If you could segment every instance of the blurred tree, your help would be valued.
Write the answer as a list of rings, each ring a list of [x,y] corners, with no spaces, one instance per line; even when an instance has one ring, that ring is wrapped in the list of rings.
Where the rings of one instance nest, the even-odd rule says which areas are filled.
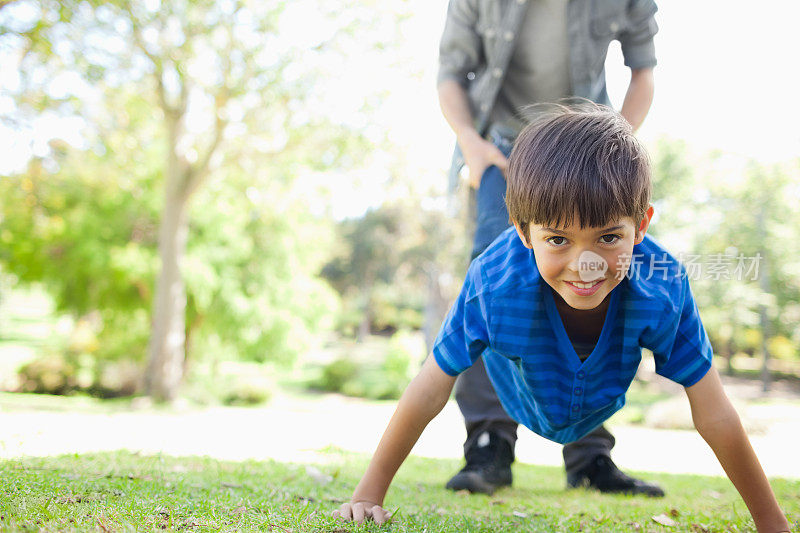
[[[797,164],[762,165],[719,153],[695,157],[680,141],[660,140],[653,149],[653,200],[658,215],[651,231],[685,262],[705,325],[718,353],[728,358],[728,369],[733,372],[732,357],[737,352],[762,352],[762,378],[767,388],[769,379],[768,366],[769,346],[779,346],[785,358],[796,352],[800,342],[797,325],[800,321],[800,239],[798,235],[800,208],[795,200],[800,194]],[[751,339],[745,332],[757,333],[758,340]]]
[[[354,299],[361,315],[358,330],[358,339],[363,340],[369,333],[373,315],[373,296],[376,283],[389,284],[393,282],[396,274],[401,265],[400,260],[404,246],[411,234],[411,221],[405,218],[400,208],[395,205],[378,209],[370,209],[360,218],[344,220],[340,225],[341,235],[344,243],[339,254],[322,268],[322,274],[337,290],[342,296]]]
[[[345,303],[357,308],[359,313],[358,338],[362,339],[373,329],[388,329],[392,331],[405,326],[420,327],[429,316],[435,321],[440,319],[441,308],[449,304],[452,295],[448,293],[447,279],[462,279],[466,255],[463,244],[466,240],[455,236],[461,228],[461,222],[448,217],[442,210],[424,207],[419,199],[412,196],[401,202],[388,203],[368,211],[361,217],[342,221],[339,225],[340,241],[337,255],[323,267],[322,274],[345,299]],[[401,318],[403,309],[418,313],[421,318],[414,323],[405,323]],[[425,329],[438,329],[438,323],[433,326]],[[430,306],[436,307],[435,312],[428,310]]]
[[[704,284],[712,297],[709,303],[720,310],[733,329],[725,338],[735,339],[734,333],[738,327],[750,327],[759,331],[759,349],[762,359],[762,376],[764,391],[769,388],[769,339],[778,336],[798,343],[797,326],[799,321],[800,281],[797,258],[800,253],[798,242],[798,224],[800,213],[797,203],[797,173],[784,165],[767,166],[751,162],[739,172],[726,171],[720,179],[714,179],[707,209],[716,216],[699,217],[697,246],[707,259],[707,267],[715,268],[719,275],[708,276]]]
[[[151,120],[151,108],[135,93],[114,98],[106,94],[116,112],[109,112],[110,120],[126,120],[123,133],[104,137],[93,150],[84,151],[54,140],[51,158],[34,158],[26,172],[0,179],[0,263],[24,282],[44,282],[60,309],[81,317],[99,312],[101,329],[91,353],[99,360],[98,372],[106,361],[144,358],[149,332],[149,311],[157,268],[157,232],[163,144],[137,140],[159,135],[158,123]],[[226,165],[219,170],[224,179],[213,180],[199,192],[191,213],[187,252],[182,269],[187,285],[186,355],[225,351],[236,357],[252,360],[290,359],[336,304],[336,296],[314,275],[328,252],[326,244],[331,241],[329,225],[308,213],[305,203],[309,193],[301,185],[272,180],[261,183],[237,166]],[[143,147],[136,154],[125,148],[130,143]],[[307,242],[319,240],[319,246],[308,246]]]
[[[108,149],[103,143],[114,134],[124,138],[112,148],[127,151],[130,165],[115,167],[117,177],[140,166],[144,153],[158,153],[151,168],[164,187],[157,224],[159,265],[154,291],[146,391],[158,399],[173,399],[184,372],[187,300],[183,269],[190,224],[190,202],[210,174],[252,174],[275,181],[269,192],[286,190],[302,168],[326,169],[336,165],[361,143],[354,135],[303,108],[313,92],[316,68],[337,49],[330,41],[338,32],[329,32],[312,43],[293,41],[278,30],[286,2],[263,4],[239,1],[112,2],[39,0],[13,3],[13,9],[4,9],[0,23],[3,45],[18,52],[20,59],[19,77],[13,90],[18,114],[40,118],[50,111],[82,117],[87,137],[101,140],[95,151]],[[109,122],[106,113],[114,111],[108,97],[122,88],[137,92],[158,127],[150,127],[151,137],[130,135],[122,122]],[[358,21],[337,19],[338,29]],[[102,256],[107,251],[99,246],[91,257]],[[197,296],[192,306],[211,301]],[[284,229],[298,218],[285,217]],[[280,248],[280,237],[269,243]],[[335,13],[335,5],[321,13]],[[243,222],[241,229],[257,229]],[[273,197],[270,208],[279,203]]]

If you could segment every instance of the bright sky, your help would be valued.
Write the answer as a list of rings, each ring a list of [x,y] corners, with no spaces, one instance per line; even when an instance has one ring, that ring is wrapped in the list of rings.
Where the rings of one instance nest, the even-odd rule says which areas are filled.
[[[660,29],[657,39],[656,98],[640,135],[647,143],[663,135],[684,140],[698,152],[712,149],[769,162],[800,157],[800,107],[793,101],[800,86],[800,72],[796,56],[800,48],[800,35],[795,26],[800,17],[800,4],[794,0],[768,0],[758,3],[716,0],[661,0],[657,17]],[[372,53],[350,56],[344,72],[325,90],[343,118],[354,115],[347,111],[359,108],[370,91],[389,90],[388,98],[365,128],[387,128],[391,139],[408,158],[408,171],[426,183],[444,184],[453,138],[439,111],[435,92],[436,52],[446,9],[446,0],[408,0],[410,18],[400,26],[399,49],[386,52],[387,62]],[[0,126],[0,173],[20,168],[32,151],[40,152],[50,137],[59,136],[75,144],[80,141],[76,124],[43,117],[32,130],[16,131]],[[385,198],[386,168],[392,162],[380,161],[349,179],[358,190],[345,186],[331,192],[336,216],[354,215]],[[607,64],[609,89],[615,106],[620,106],[629,78],[617,45],[612,47]],[[297,35],[326,34],[325,21],[304,8],[302,17],[288,13],[285,24],[302,26]],[[0,57],[0,90],[15,77],[7,57]],[[12,104],[0,91],[0,109]],[[393,59],[407,60],[409,66],[398,68]]]

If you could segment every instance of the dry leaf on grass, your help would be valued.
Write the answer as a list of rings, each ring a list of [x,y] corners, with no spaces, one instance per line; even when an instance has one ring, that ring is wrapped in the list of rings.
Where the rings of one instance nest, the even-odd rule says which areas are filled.
[[[667,527],[674,527],[678,525],[674,520],[665,514],[664,513],[651,517],[653,521]]]

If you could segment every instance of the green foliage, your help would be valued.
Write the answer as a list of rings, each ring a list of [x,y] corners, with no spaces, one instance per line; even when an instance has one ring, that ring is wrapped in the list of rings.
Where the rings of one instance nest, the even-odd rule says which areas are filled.
[[[323,391],[332,392],[341,392],[347,383],[359,379],[359,367],[357,363],[351,359],[345,358],[339,358],[324,366],[322,370],[322,374],[318,380],[314,382],[313,387]]]
[[[131,358],[140,362],[146,356],[156,274],[159,270],[158,229],[166,198],[187,217],[190,230],[183,271],[187,287],[186,340],[190,361],[215,356],[207,351],[215,347],[235,359],[289,361],[312,340],[311,330],[324,328],[339,299],[316,275],[331,243],[323,216],[310,214],[310,197],[318,193],[296,182],[304,173],[347,169],[367,150],[363,137],[326,115],[330,108],[316,99],[316,86],[327,73],[323,66],[342,53],[337,31],[310,45],[290,38],[280,25],[288,3],[200,2],[178,1],[156,6],[127,1],[109,2],[40,0],[12,5],[0,14],[0,48],[19,53],[19,78],[4,89],[15,105],[3,107],[0,118],[23,127],[44,116],[77,118],[82,126],[80,147],[57,141],[25,171],[0,183],[0,262],[23,283],[44,282],[60,309],[77,317],[98,311],[101,323],[93,356],[101,359]],[[352,19],[331,6],[320,14],[345,36],[356,30],[366,11]]]
[[[386,285],[382,284],[374,288],[371,301],[372,327],[376,332],[392,332],[400,330],[420,330],[423,324],[423,311],[427,295],[422,285],[415,290],[410,290],[409,282],[400,278],[395,285]]]
[[[134,155],[118,149],[117,139],[109,138],[93,150],[81,151],[60,143],[52,159],[37,159],[31,162],[27,172],[0,180],[0,211],[2,215],[0,261],[6,271],[13,274],[23,283],[43,283],[55,301],[58,310],[81,318],[97,311],[102,324],[95,343],[84,350],[100,358],[113,360],[122,357],[142,360],[150,330],[148,314],[156,265],[155,235],[157,204],[153,189],[158,180],[157,162],[164,152],[152,146],[140,152],[136,164]],[[127,95],[124,102],[131,113],[145,111],[144,102],[135,95]]]
[[[337,308],[338,299],[329,286],[313,275],[327,253],[330,231],[325,221],[308,214],[306,205],[286,187],[276,184],[260,184],[232,173],[226,179],[213,182],[199,194],[193,212],[191,232],[184,269],[189,297],[187,324],[191,342],[201,351],[209,346],[210,336],[236,348],[237,358],[255,361],[290,361],[313,341],[312,331],[330,328],[331,311]],[[277,206],[272,198],[284,198]]]
[[[766,313],[769,328],[767,344],[773,355],[784,359],[797,357],[800,338],[800,273],[796,259],[800,254],[800,207],[794,199],[798,194],[799,166],[786,164],[762,165],[752,161],[745,163],[721,154],[693,155],[683,143],[662,140],[653,149],[655,222],[651,230],[669,249],[685,262],[697,303],[715,350],[728,356],[738,352],[759,354],[762,336],[761,311]]]
[[[102,322],[92,354],[101,359],[144,358],[150,329],[150,310],[156,269],[159,167],[163,151],[153,146],[134,155],[115,143],[128,141],[123,137],[105,139],[101,150],[82,151],[62,145],[55,160],[34,160],[27,172],[0,180],[0,211],[2,215],[0,262],[23,283],[44,282],[60,310],[80,317],[97,310]],[[184,270],[188,292],[187,329],[192,358],[209,346],[209,336],[220,338],[234,356],[254,360],[289,360],[307,345],[310,329],[321,327],[338,300],[326,284],[312,277],[327,252],[326,224],[308,214],[306,207],[288,185],[259,183],[233,167],[225,178],[214,181],[200,193],[190,217],[191,230]],[[150,111],[138,96],[132,95],[122,102],[131,118]],[[278,206],[270,199],[275,197],[285,198]],[[313,237],[317,245],[305,245]]]
[[[253,406],[263,404],[269,400],[271,395],[269,391],[248,385],[243,385],[236,387],[232,387],[226,392],[222,398],[222,404],[230,406]]]
[[[98,360],[86,353],[79,354],[67,351],[63,353],[48,353],[23,365],[18,372],[21,392],[44,394],[67,395],[83,393],[102,398],[112,398],[133,395],[139,387],[142,375],[141,367],[129,360],[111,361]]]
[[[90,386],[91,379],[82,383],[78,376],[86,371],[85,367],[79,366],[78,361],[69,361],[60,355],[50,355],[32,361],[22,366],[19,371],[21,392],[27,392],[64,395],[80,390],[81,385]]]
[[[360,356],[350,353],[340,357],[322,367],[320,377],[311,383],[311,388],[331,392],[339,392],[349,396],[376,399],[398,399],[405,389],[420,361],[420,354],[424,354],[423,348],[417,344],[419,339],[405,331],[398,331],[390,340],[381,354],[371,350],[368,357]]]
[[[256,406],[267,403],[271,398],[274,385],[267,375],[267,371],[262,365],[250,362],[241,362],[216,360],[200,362],[190,366],[188,373],[181,388],[181,395],[191,402],[200,405]]]
[[[323,268],[321,273],[340,294],[349,313],[342,318],[342,330],[352,327],[355,317],[360,315],[360,321],[368,323],[370,331],[391,333],[403,329],[419,329],[423,323],[423,311],[430,294],[430,276],[441,271],[459,273],[454,277],[461,278],[466,256],[459,233],[461,221],[453,220],[440,210],[422,208],[414,198],[401,202],[389,203],[369,210],[361,217],[341,221],[337,227],[340,242],[335,255]]]
[[[768,349],[771,355],[782,360],[793,360],[798,359],[798,350],[796,345],[788,338],[781,335],[771,337],[768,343]]]

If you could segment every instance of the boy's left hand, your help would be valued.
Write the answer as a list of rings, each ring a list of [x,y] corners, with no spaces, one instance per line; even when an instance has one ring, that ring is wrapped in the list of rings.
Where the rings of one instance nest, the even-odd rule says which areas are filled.
[[[357,523],[361,523],[370,518],[378,525],[388,522],[393,515],[376,503],[367,501],[358,501],[356,502],[349,502],[344,504],[337,510],[333,511],[332,515],[345,521],[353,521]]]

